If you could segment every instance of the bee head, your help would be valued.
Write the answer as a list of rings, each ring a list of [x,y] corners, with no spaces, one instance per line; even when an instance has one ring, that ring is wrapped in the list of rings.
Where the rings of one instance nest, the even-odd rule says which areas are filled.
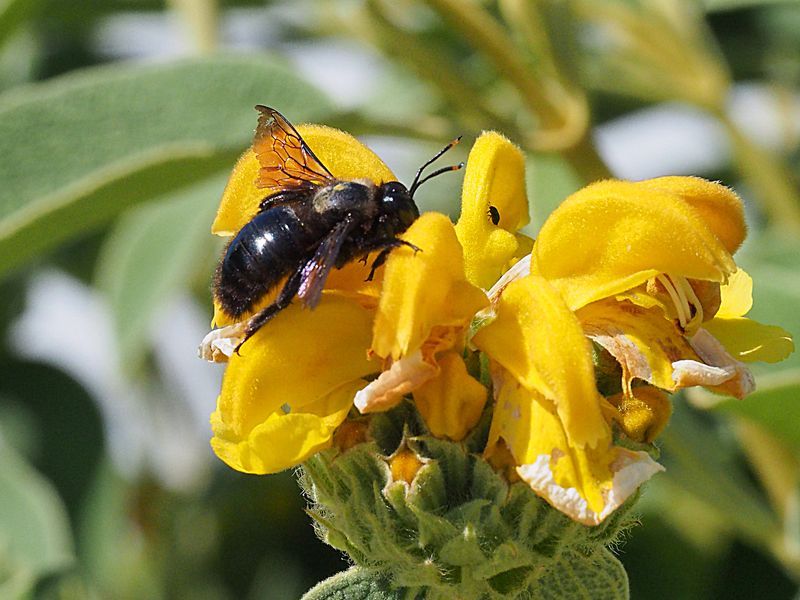
[[[394,181],[385,183],[381,187],[381,212],[399,225],[399,230],[403,231],[409,227],[419,216],[419,211],[409,191],[402,183]]]

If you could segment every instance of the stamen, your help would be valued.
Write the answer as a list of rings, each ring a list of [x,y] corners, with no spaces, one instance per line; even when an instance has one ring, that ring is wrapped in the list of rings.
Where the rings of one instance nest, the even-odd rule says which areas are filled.
[[[682,277],[671,276],[670,274],[664,274],[672,284],[679,298],[680,303],[686,317],[686,323],[682,324],[684,328],[692,318],[691,308],[689,304],[681,282]]]
[[[678,318],[681,328],[685,328],[686,324],[688,321],[685,304],[681,302],[681,299],[671,280],[665,275],[657,275],[656,279],[666,290],[675,306]],[[685,302],[685,295],[682,300]]]
[[[702,323],[704,319],[704,313],[702,304],[687,278],[683,277],[671,278],[677,283],[679,288],[685,296],[688,296],[687,303],[689,307],[694,307],[695,311],[689,323],[690,325],[695,322]]]

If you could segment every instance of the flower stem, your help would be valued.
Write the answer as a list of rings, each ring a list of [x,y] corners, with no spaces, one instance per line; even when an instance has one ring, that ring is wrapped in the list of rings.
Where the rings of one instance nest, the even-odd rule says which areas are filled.
[[[219,14],[217,0],[168,0],[168,5],[179,15],[189,31],[195,50],[201,54],[206,54],[214,51],[218,44],[218,18]]]
[[[460,31],[465,39],[488,57],[494,64],[499,72],[511,82],[520,92],[524,101],[540,119],[544,128],[558,127],[561,120],[560,111],[544,93],[546,89],[521,58],[519,50],[510,42],[509,35],[493,17],[476,3],[459,0],[424,0],[455,28]]]
[[[800,232],[800,200],[791,173],[775,153],[758,145],[745,135],[740,129],[726,114],[722,113],[718,117],[728,132],[734,151],[734,158],[740,171],[753,190],[770,222],[778,227],[785,229],[788,233],[796,235]]]

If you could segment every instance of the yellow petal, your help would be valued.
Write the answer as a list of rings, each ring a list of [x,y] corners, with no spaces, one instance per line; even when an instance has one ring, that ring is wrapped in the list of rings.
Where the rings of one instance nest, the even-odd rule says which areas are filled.
[[[489,447],[493,448],[497,439],[504,439],[518,465],[515,472],[537,493],[553,506],[573,519],[587,525],[597,525],[623,503],[640,485],[655,473],[664,469],[643,452],[634,452],[611,445],[610,439],[594,448],[576,448],[569,443],[563,425],[553,404],[534,391],[527,390],[512,378],[507,378],[496,391],[496,406],[489,438]]]
[[[673,362],[684,359],[700,360],[688,342],[672,321],[667,320],[659,307],[646,308],[624,301],[610,299],[592,303],[580,309],[576,313],[586,335],[603,347],[620,363],[623,373],[623,389],[630,393],[632,379],[640,379],[662,389],[674,391]]]
[[[372,180],[377,184],[397,179],[379,157],[351,135],[333,128],[319,125],[300,125],[296,128],[309,147],[334,176],[340,179],[353,179],[364,178]],[[256,215],[260,203],[266,195],[263,189],[257,188],[255,184],[260,170],[260,165],[252,149],[248,149],[240,158],[234,168],[223,194],[216,218],[212,226],[212,233],[224,236],[233,235]]]
[[[591,302],[633,288],[661,272],[688,278],[722,282],[736,270],[735,263],[723,244],[695,209],[678,195],[630,182],[609,180],[595,183],[571,195],[553,212],[544,224],[534,247],[532,271],[546,278],[561,292],[570,308],[576,309]]]
[[[240,435],[225,420],[225,416],[220,409],[212,414],[211,421],[214,436],[211,441],[212,448],[219,458],[233,468],[246,473],[262,474],[275,473],[297,465],[321,450],[329,446],[335,429],[344,421],[352,404],[353,395],[362,384],[360,379],[343,385],[323,398],[302,407],[301,412],[284,414],[281,410],[273,412],[244,435]]]
[[[436,213],[424,213],[401,238],[421,248],[416,254],[411,248],[401,247],[391,252],[385,268],[383,288],[375,321],[372,349],[379,356],[396,360],[421,348],[436,326],[465,329],[476,312],[487,305],[488,301],[484,293],[466,280],[462,252],[452,225],[446,216]]]
[[[729,277],[727,284],[721,286],[720,290],[721,296],[721,304],[715,316],[723,318],[741,317],[748,313],[752,306],[753,302],[752,296],[753,282],[751,277],[744,270],[740,269]]]
[[[332,297],[312,311],[303,310],[299,305],[290,306],[262,328],[231,357],[225,373],[222,389],[214,419],[215,447],[237,448],[246,447],[252,449],[257,437],[260,449],[273,442],[263,438],[264,431],[284,431],[294,444],[299,438],[294,429],[274,429],[309,419],[320,418],[316,432],[331,433],[334,426],[325,410],[339,412],[341,403],[338,391],[349,385],[351,402],[356,390],[364,385],[362,378],[378,369],[365,358],[371,331],[371,314],[354,301],[346,298]],[[278,424],[274,419],[292,417]],[[283,443],[279,437],[273,440],[276,445]]]
[[[425,464],[417,454],[406,446],[402,445],[388,460],[391,474],[391,481],[401,481],[410,485],[419,471],[421,467]]]
[[[715,338],[719,340],[728,352],[737,359],[746,362],[762,361],[770,363],[780,362],[788,357],[794,350],[794,344],[791,334],[780,327],[762,324],[756,321],[742,317],[732,317],[726,318],[718,317],[704,324],[704,328],[708,330]]]
[[[706,180],[698,177],[676,176],[667,176],[638,182],[637,185],[678,195],[692,207],[731,254],[737,250],[746,237],[746,226],[742,201],[735,192],[719,183]]]
[[[503,136],[495,132],[484,132],[476,141],[469,154],[463,183],[461,215],[456,226],[458,238],[464,250],[465,266],[468,280],[474,284],[485,289],[489,288],[511,264],[529,252],[532,241],[526,236],[517,233],[529,220],[528,204],[525,188],[524,159],[521,151]],[[495,226],[490,215],[490,205],[499,213],[499,222]]]
[[[508,371],[528,390],[535,390],[554,404],[571,446],[579,448],[606,443],[610,438],[610,431],[600,409],[600,397],[596,388],[590,347],[578,321],[555,290],[542,277],[530,276],[511,283],[505,288],[496,306],[496,318],[478,331],[472,339],[473,344]]]
[[[475,426],[479,419],[487,399],[487,389],[479,382],[469,375],[463,360],[460,355],[449,351],[439,358],[440,374],[414,391],[414,400],[429,429],[435,436],[460,441]]]

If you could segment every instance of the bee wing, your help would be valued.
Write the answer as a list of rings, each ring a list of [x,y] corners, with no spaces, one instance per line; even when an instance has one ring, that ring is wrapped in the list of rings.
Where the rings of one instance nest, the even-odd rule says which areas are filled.
[[[327,235],[317,248],[314,257],[307,262],[302,268],[301,283],[297,295],[306,307],[313,309],[319,302],[324,285],[331,270],[335,265],[342,245],[351,229],[352,221],[347,218],[338,223]]]
[[[261,166],[256,185],[273,193],[292,188],[311,188],[335,181],[334,177],[314,154],[291,123],[276,110],[257,104],[256,109],[260,113],[253,143],[253,149]]]

